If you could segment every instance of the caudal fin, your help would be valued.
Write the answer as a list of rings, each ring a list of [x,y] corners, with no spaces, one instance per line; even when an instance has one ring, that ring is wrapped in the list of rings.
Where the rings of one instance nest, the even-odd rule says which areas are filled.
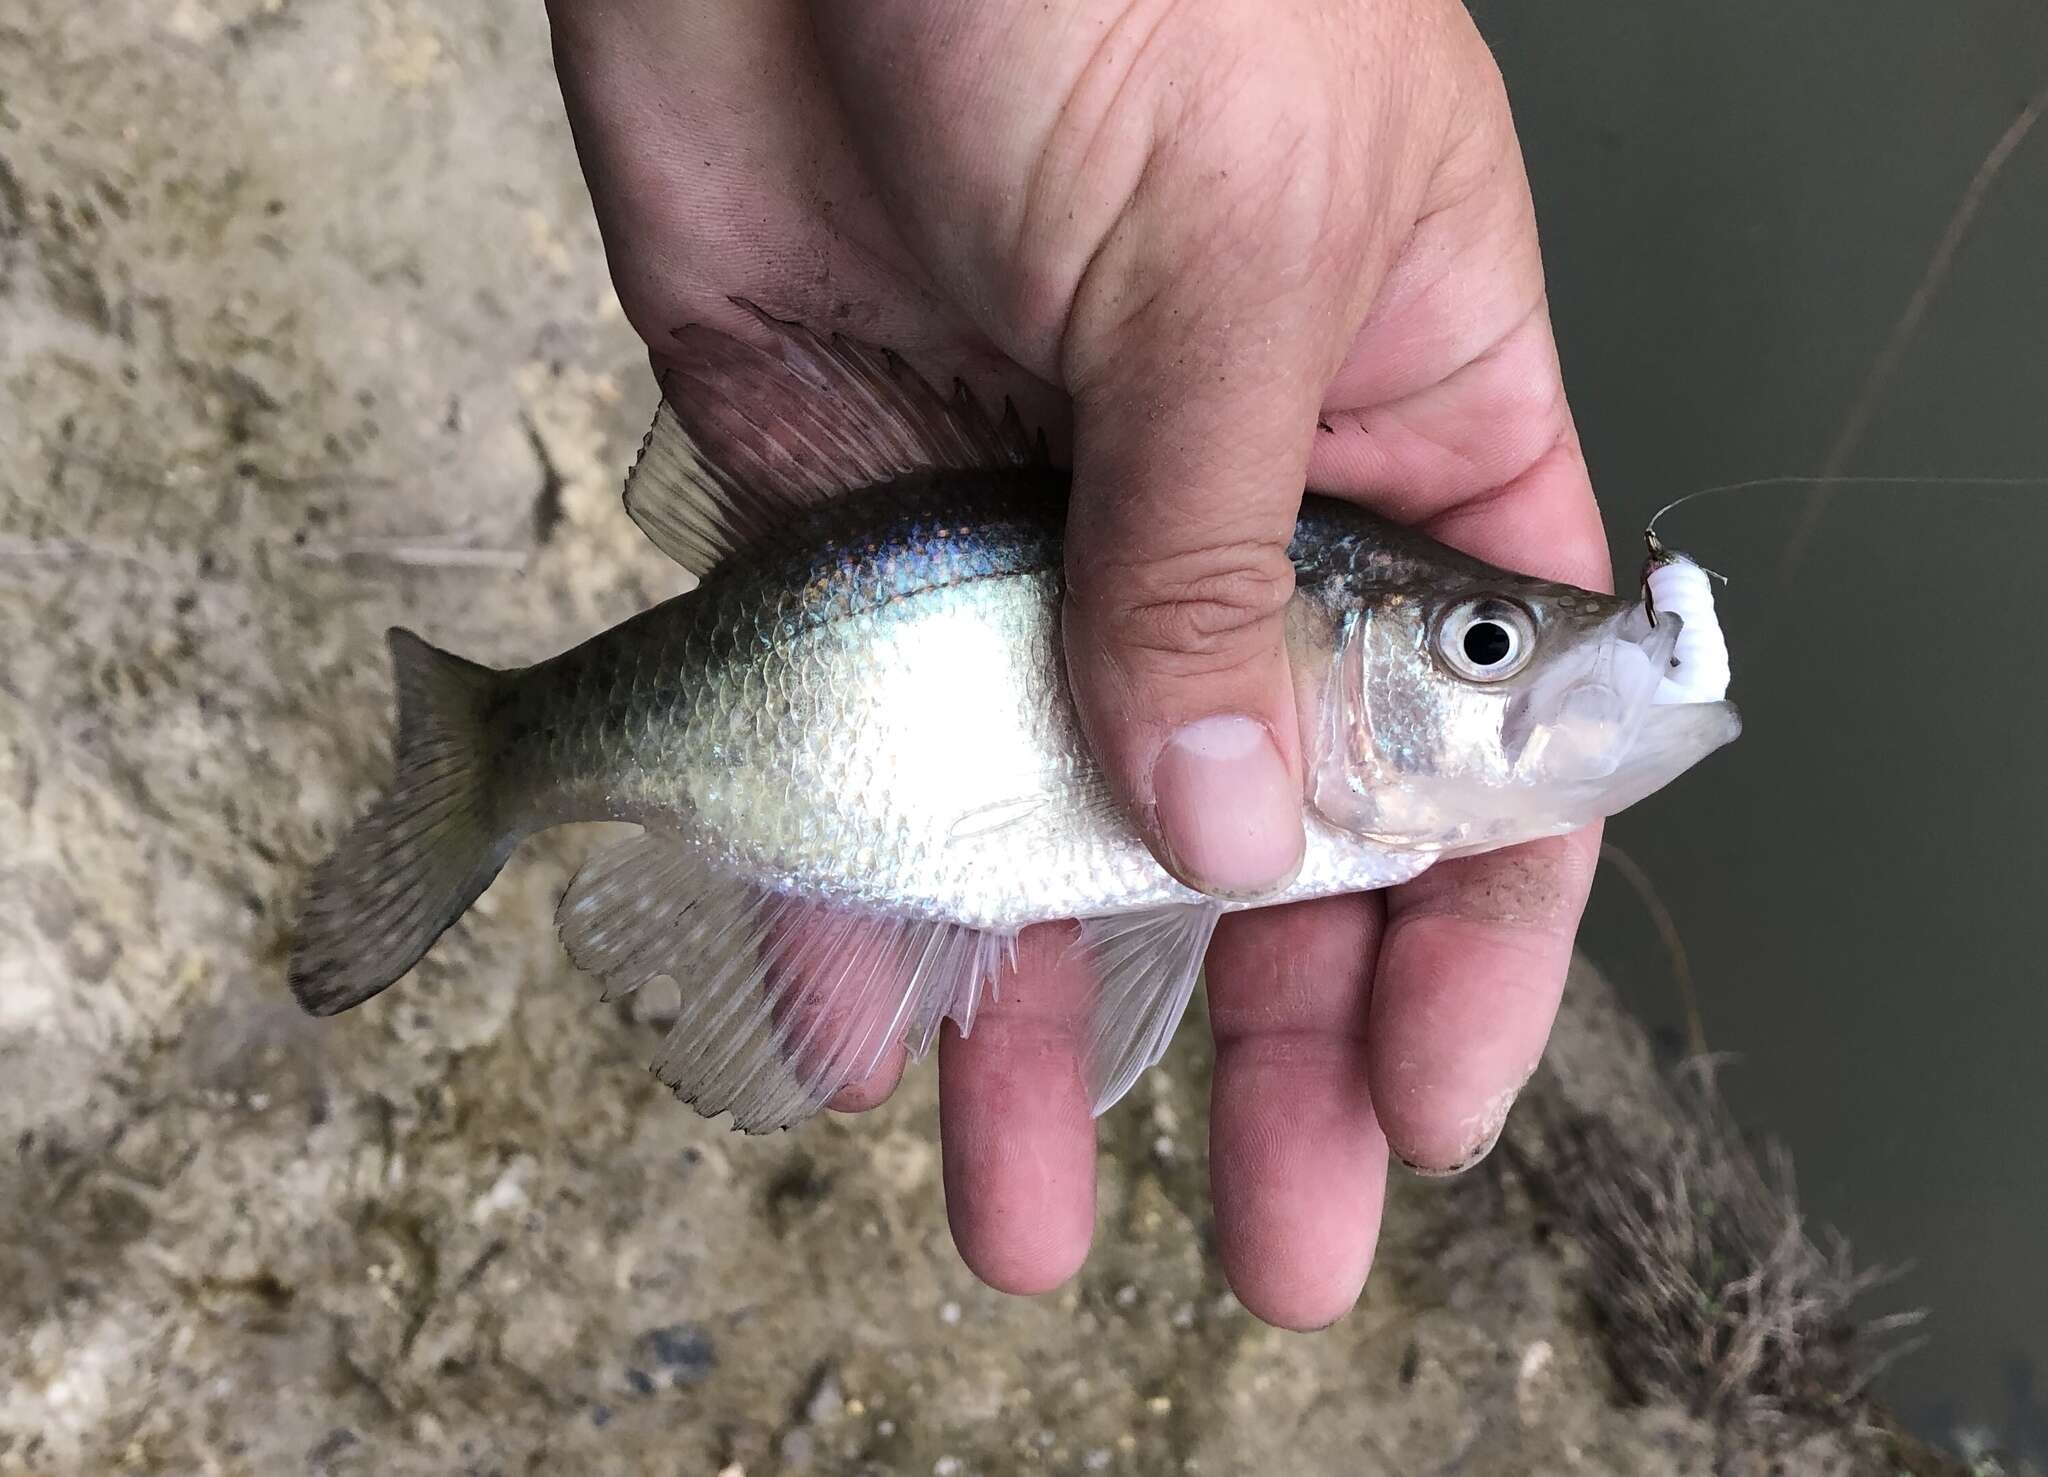
[[[331,1015],[360,1004],[403,976],[491,883],[518,839],[495,815],[486,765],[487,707],[504,674],[436,649],[409,631],[393,628],[389,633],[397,693],[396,775],[386,795],[357,823],[311,878],[289,959],[289,982],[298,1001],[310,1014]]]

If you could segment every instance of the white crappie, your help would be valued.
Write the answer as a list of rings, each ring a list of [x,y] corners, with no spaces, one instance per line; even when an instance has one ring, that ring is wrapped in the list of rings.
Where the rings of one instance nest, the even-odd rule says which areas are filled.
[[[1221,901],[1188,890],[1159,867],[1108,795],[1076,721],[1059,645],[1065,481],[1010,414],[997,425],[963,391],[946,401],[888,354],[761,317],[773,353],[701,327],[684,331],[655,424],[627,486],[627,509],[659,545],[702,578],[701,586],[531,668],[493,672],[393,632],[400,713],[393,789],[314,874],[291,959],[292,985],[305,1007],[323,1015],[360,1003],[404,974],[481,893],[523,835],[567,820],[634,820],[644,832],[587,863],[558,915],[570,956],[617,992],[669,974],[685,1004],[657,1068],[681,1096],[750,1130],[782,1126],[814,1112],[900,1040],[921,1051],[947,1016],[966,1028],[1021,927],[1075,917],[1101,980],[1087,1067],[1099,1112],[1162,1052],[1187,1003]],[[1309,776],[1306,859],[1295,881],[1262,904],[1394,885],[1442,857],[1557,833],[1634,802],[1738,732],[1721,694],[1670,680],[1681,620],[1623,599],[1498,571],[1345,503],[1308,497],[1296,530],[1289,642]],[[1685,623],[1713,619],[1688,585]]]

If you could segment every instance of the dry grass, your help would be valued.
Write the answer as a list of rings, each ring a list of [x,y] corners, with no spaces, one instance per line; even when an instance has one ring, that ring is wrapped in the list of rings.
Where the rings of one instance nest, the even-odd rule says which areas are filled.
[[[1648,1153],[1632,1148],[1607,1120],[1556,1113],[1542,1118],[1542,1155],[1522,1155],[1522,1169],[1537,1196],[1573,1228],[1590,1259],[1588,1292],[1621,1389],[1633,1399],[1674,1398],[1701,1416],[1750,1427],[1797,1414],[1858,1425],[1867,1413],[1866,1393],[1877,1372],[1909,1347],[1902,1335],[1922,1317],[1918,1312],[1864,1319],[1852,1307],[1891,1274],[1857,1267],[1838,1236],[1817,1244],[1801,1217],[1789,1158],[1776,1144],[1752,1145],[1736,1126],[1717,1089],[1714,1059],[1702,1057],[1672,1079],[1678,1128],[1664,1148]]]

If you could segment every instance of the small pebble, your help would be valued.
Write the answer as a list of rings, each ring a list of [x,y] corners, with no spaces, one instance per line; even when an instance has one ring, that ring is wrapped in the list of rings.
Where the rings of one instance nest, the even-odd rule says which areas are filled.
[[[957,1325],[960,1321],[962,1314],[961,1305],[957,1302],[949,1300],[941,1305],[939,1312],[940,1321],[949,1326]]]
[[[955,1457],[949,1455],[941,1457],[934,1465],[933,1470],[934,1477],[957,1477],[962,1470],[962,1463]]]
[[[809,1432],[801,1429],[794,1429],[784,1433],[779,1442],[779,1453],[785,1468],[804,1468],[811,1464],[815,1455],[815,1440]]]

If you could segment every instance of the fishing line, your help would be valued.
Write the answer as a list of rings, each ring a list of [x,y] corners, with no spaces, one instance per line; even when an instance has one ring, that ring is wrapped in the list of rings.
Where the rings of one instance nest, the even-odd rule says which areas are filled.
[[[2028,101],[1981,162],[1945,225],[1920,279],[1863,380],[1818,475],[1782,475],[1753,478],[1690,491],[1655,511],[1643,530],[1649,558],[1644,574],[1647,605],[1649,569],[1670,558],[1657,536],[1657,523],[1676,509],[1701,497],[1769,487],[1813,487],[1780,553],[1777,587],[1783,593],[1821,522],[1829,495],[1836,487],[1950,487],[2048,489],[2048,476],[1844,476],[1838,472],[1853,456],[2001,171],[2048,109],[2048,85],[2043,85]],[[1671,957],[1694,1050],[1704,1052],[1705,1039],[1688,963],[1676,925],[1645,870],[1611,842],[1605,842],[1601,857],[1623,876],[1648,909]],[[1776,631],[1767,627],[1758,654]],[[1704,572],[1728,584],[1727,578],[1701,566]]]
[[[1947,486],[1993,488],[2048,488],[2048,475],[2019,476],[1945,476],[1927,474],[1906,476],[1869,476],[1777,475],[1743,480],[1694,490],[1661,507],[1651,516],[1644,530],[1646,536],[1654,536],[1659,520],[1681,506],[1707,496],[1773,486]]]
[[[1703,497],[1771,487],[1925,487],[1938,486],[1991,489],[2048,489],[2048,475],[2009,476],[1875,475],[1852,475],[1848,476],[1783,474],[1742,480],[1693,490],[1660,507],[1647,522],[1642,533],[1652,562],[1665,558],[1665,547],[1657,531],[1658,522],[1677,509]],[[1781,564],[1779,585],[1782,590],[1790,581],[1791,568]],[[1727,586],[1729,577],[1701,565],[1702,571]]]
[[[1649,600],[1649,571],[1674,560],[1657,531],[1660,521],[1679,508],[1698,499],[1721,494],[1776,487],[1934,487],[1972,488],[1998,490],[2033,489],[2048,490],[2048,475],[1993,476],[1893,475],[1850,475],[1846,476],[1783,474],[1741,480],[1692,490],[1659,508],[1646,523],[1643,534],[1648,557],[1644,570],[1645,600]],[[1761,660],[1768,650],[1777,628],[1774,622],[1760,632],[1748,654],[1751,661]],[[1685,555],[1685,560],[1725,586],[1731,584],[1728,577]],[[1777,589],[1781,595],[1789,589],[1792,570],[1781,562]],[[1654,621],[1654,602],[1649,607]]]
[[[1710,1055],[1689,957],[1674,917],[1646,868],[1612,839],[1601,840],[1599,857],[1628,884],[1643,907],[1662,941],[1685,1016],[1689,1055],[1697,1059]]]
[[[1850,461],[1962,247],[1999,174],[2017,152],[2048,107],[2048,84],[2044,84],[2029,100],[1984,157],[1951,214],[1920,279],[1866,375],[1823,465],[1824,476],[1785,543],[1779,565],[1779,585],[1783,589],[1818,529],[1828,500],[1829,483]]]

